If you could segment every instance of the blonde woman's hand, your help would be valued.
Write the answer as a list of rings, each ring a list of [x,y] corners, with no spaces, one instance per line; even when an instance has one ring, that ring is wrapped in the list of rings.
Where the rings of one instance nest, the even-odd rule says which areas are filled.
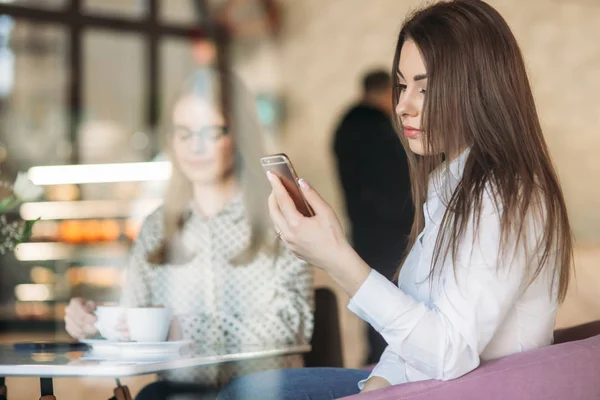
[[[127,320],[127,316],[126,312],[123,312],[119,317],[116,324],[115,329],[117,333],[118,337],[118,340],[125,341],[129,341],[131,340],[130,335],[129,328]]]
[[[67,333],[72,337],[78,339],[84,339],[98,334],[98,330],[95,326],[96,318],[94,311],[96,308],[96,304],[92,301],[88,301],[82,298],[72,298],[65,310],[65,319],[64,317]]]
[[[168,341],[177,341],[182,339],[183,338],[182,329],[179,319],[176,315],[172,320],[171,323],[168,336]]]

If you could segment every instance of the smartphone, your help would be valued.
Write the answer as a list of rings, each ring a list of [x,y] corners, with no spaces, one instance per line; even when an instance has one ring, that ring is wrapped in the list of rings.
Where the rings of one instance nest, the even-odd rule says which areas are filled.
[[[306,217],[310,217],[314,216],[314,212],[306,200],[298,183],[298,177],[290,160],[285,154],[281,153],[281,154],[270,155],[261,158],[261,165],[265,171],[269,171],[280,178],[282,183],[293,200],[298,211]]]

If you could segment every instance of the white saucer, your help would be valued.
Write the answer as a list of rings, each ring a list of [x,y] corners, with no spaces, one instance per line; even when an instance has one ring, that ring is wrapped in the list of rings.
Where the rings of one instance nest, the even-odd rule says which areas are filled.
[[[85,339],[79,341],[90,346],[91,350],[94,355],[124,355],[128,354],[132,355],[151,354],[159,355],[180,354],[191,346],[192,342],[188,340],[157,342],[144,342],[122,341],[111,341],[103,339]]]

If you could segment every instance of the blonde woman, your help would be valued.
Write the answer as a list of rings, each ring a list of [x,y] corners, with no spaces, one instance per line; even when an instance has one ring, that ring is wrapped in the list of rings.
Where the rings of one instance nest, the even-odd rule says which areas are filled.
[[[244,349],[307,343],[312,333],[312,276],[308,265],[298,259],[278,241],[272,229],[266,205],[269,189],[258,161],[263,152],[260,129],[252,99],[237,80],[210,68],[197,72],[175,103],[167,139],[167,148],[172,160],[173,172],[162,206],[146,218],[133,249],[122,296],[124,306],[164,305],[170,308],[175,316],[171,336],[194,340],[199,351],[240,351]],[[138,398],[150,399],[185,393],[195,397],[218,388],[234,377],[253,371],[302,365],[300,356],[287,356],[245,364],[241,363],[181,371],[143,389]],[[95,335],[93,309],[95,305],[82,299],[73,299],[67,308],[66,319],[67,330],[73,337],[80,338]],[[220,90],[222,83],[227,83],[227,90]],[[225,112],[220,104],[228,105]]]

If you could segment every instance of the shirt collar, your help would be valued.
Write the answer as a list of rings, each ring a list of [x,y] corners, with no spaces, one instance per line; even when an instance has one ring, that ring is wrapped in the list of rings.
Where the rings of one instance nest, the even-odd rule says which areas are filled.
[[[444,162],[430,174],[428,185],[428,196],[427,201],[433,198],[437,198],[441,196],[447,201],[449,201],[450,197],[458,185],[458,184],[462,178],[465,165],[470,153],[470,146],[460,153],[458,157],[448,163]]]
[[[226,218],[230,219],[235,222],[240,220],[244,218],[245,214],[245,208],[244,197],[242,191],[239,191],[229,202],[224,208],[215,215],[213,217],[207,218],[196,211],[196,208],[193,204],[193,199],[189,204],[187,212],[186,220],[192,217],[200,218],[206,220],[217,218]]]
[[[453,177],[459,180],[462,178],[463,173],[466,162],[470,153],[470,146],[463,151],[459,155],[457,158],[450,162],[449,167],[448,167]]]

